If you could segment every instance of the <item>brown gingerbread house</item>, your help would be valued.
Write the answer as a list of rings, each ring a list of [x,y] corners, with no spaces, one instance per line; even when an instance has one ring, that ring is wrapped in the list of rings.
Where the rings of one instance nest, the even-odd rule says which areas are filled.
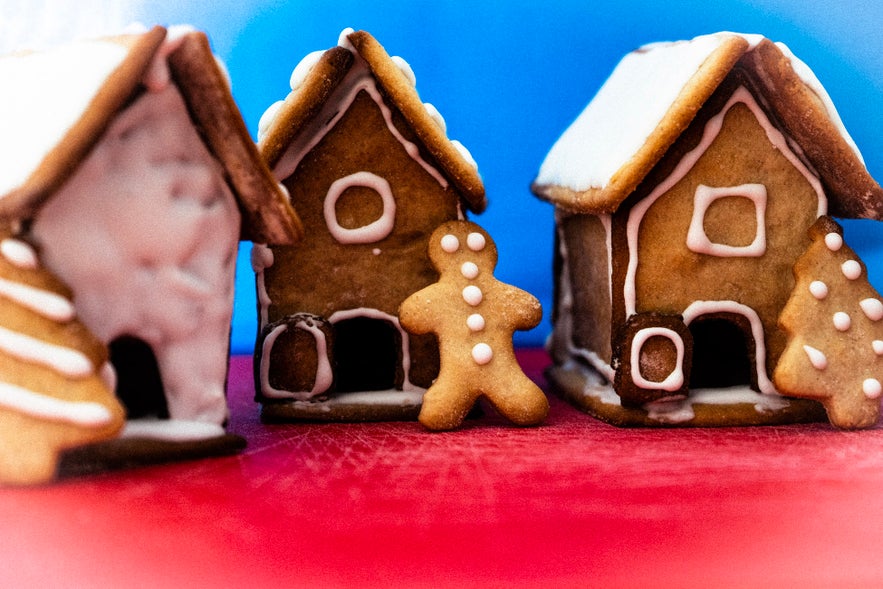
[[[264,419],[392,419],[416,417],[423,393],[438,373],[438,351],[434,336],[410,336],[399,325],[397,311],[403,299],[438,279],[427,255],[428,237],[441,222],[464,217],[467,211],[478,213],[486,207],[483,185],[470,155],[458,142],[447,139],[444,121],[433,107],[422,102],[416,91],[413,71],[401,58],[391,57],[369,33],[345,30],[337,47],[308,55],[293,71],[291,94],[264,115],[259,147],[278,179],[284,184],[306,228],[304,240],[294,247],[255,246],[252,256],[257,279],[260,327],[255,355],[255,383]]]
[[[15,238],[34,245],[44,267],[71,288],[77,317],[109,350],[116,377],[106,376],[125,405],[129,419],[120,441],[150,438],[151,449],[176,455],[178,443],[197,445],[226,438],[226,383],[236,255],[240,239],[292,244],[302,229],[283,192],[259,154],[232,99],[228,79],[212,53],[205,35],[185,27],[155,29],[0,58],[0,145],[0,220]],[[5,281],[2,297],[21,290]]]
[[[617,424],[693,424],[768,423],[823,416],[811,402],[782,398],[770,380],[787,338],[776,322],[795,285],[793,264],[810,245],[809,229],[821,215],[879,219],[883,213],[883,190],[870,176],[823,87],[805,64],[783,46],[756,35],[721,33],[681,42],[649,45],[625,56],[588,106],[551,149],[531,187],[537,196],[556,205],[556,293],[553,334],[548,344],[555,363],[549,374],[559,391],[590,413]]]

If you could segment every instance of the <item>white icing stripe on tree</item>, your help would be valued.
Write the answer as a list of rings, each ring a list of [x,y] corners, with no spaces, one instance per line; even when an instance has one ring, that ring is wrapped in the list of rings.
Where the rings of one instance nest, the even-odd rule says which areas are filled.
[[[5,382],[0,382],[0,406],[15,410],[35,418],[69,423],[80,426],[91,427],[101,426],[109,422],[112,416],[107,408],[98,403],[61,400]]]
[[[74,378],[83,378],[90,375],[94,372],[94,367],[91,361],[82,353],[73,349],[53,344],[4,328],[0,326],[0,350],[22,361],[43,365],[66,376]]]

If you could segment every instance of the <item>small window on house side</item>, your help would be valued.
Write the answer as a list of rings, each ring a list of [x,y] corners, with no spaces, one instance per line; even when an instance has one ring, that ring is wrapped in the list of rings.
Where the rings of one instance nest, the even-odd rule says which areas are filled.
[[[369,172],[358,172],[332,182],[325,199],[323,212],[327,227],[334,239],[343,244],[358,244],[375,243],[384,239],[392,232],[395,223],[396,203],[389,184],[385,179]],[[343,226],[338,219],[337,203],[346,190],[355,187],[363,187],[373,190],[381,197],[382,209],[379,216],[374,220],[362,226],[351,228]]]
[[[721,257],[761,257],[766,251],[765,213],[767,196],[766,187],[761,184],[744,184],[739,186],[715,188],[703,185],[697,187],[694,198],[694,210],[687,237],[687,246],[692,252]],[[734,208],[736,212],[725,221],[724,230],[713,232],[714,240],[707,233],[707,217],[715,202],[725,198],[745,199],[748,206]],[[745,227],[754,227],[754,237],[747,243],[740,243],[736,232],[740,230],[744,233]],[[727,243],[727,226],[733,229],[733,241]]]

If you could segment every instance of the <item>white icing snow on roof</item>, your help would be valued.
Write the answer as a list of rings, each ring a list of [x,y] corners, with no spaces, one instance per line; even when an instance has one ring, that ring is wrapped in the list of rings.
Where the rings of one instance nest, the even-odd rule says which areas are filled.
[[[64,135],[80,118],[111,72],[118,67],[127,55],[127,48],[111,42],[84,42],[48,51],[0,58],[0,198],[22,185],[37,168],[50,150],[55,147]]]
[[[590,103],[553,146],[541,166],[536,182],[540,185],[558,185],[579,192],[593,188],[602,189],[608,185],[615,174],[642,146],[661,122],[685,86],[703,63],[729,36],[738,35],[748,40],[750,51],[762,40],[763,36],[722,32],[698,37],[688,41],[649,44],[624,57]],[[857,148],[843,126],[830,98],[811,70],[782,44],[776,44],[791,60],[795,71],[825,104],[830,118],[856,153],[861,158]]]

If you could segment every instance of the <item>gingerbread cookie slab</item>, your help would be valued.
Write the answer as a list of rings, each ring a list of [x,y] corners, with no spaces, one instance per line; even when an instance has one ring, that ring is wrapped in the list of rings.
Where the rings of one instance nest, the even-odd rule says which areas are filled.
[[[411,335],[399,324],[398,309],[404,299],[439,279],[427,255],[429,236],[439,224],[485,209],[484,189],[472,158],[458,142],[447,139],[445,123],[435,108],[422,102],[416,90],[414,73],[403,59],[390,56],[369,33],[345,30],[336,47],[308,55],[292,72],[290,96],[270,107],[262,119],[259,147],[279,180],[285,185],[305,227],[305,238],[295,247],[255,246],[252,260],[256,275],[260,324],[255,356],[257,398],[262,404],[262,419],[273,421],[299,419],[349,420],[414,419],[423,393],[439,373],[439,347],[433,334]]]
[[[522,372],[515,357],[512,341],[513,331],[534,328],[543,316],[539,301],[531,295],[515,287],[500,282],[492,276],[497,260],[497,249],[489,235],[476,224],[465,221],[451,221],[440,226],[430,237],[429,256],[440,275],[439,281],[411,295],[402,303],[399,314],[403,327],[415,334],[436,333],[440,348],[440,371],[438,377],[425,393],[418,420],[430,430],[448,430],[458,427],[480,397],[486,397],[499,413],[517,425],[536,425],[544,420],[549,410],[547,399],[541,389]]]
[[[553,380],[574,399],[606,382],[618,402],[593,402],[606,394],[588,394],[590,411],[618,424],[661,423],[707,424],[788,422],[819,417],[821,408],[808,401],[782,401],[771,376],[786,346],[786,335],[777,322],[794,286],[792,267],[808,246],[807,230],[824,214],[880,219],[883,208],[883,190],[869,174],[827,95],[810,70],[785,47],[755,35],[720,33],[687,41],[649,45],[625,57],[588,106],[551,149],[532,187],[537,196],[556,204],[556,301],[550,350],[554,361]],[[713,418],[702,419],[698,400],[717,405]],[[739,385],[748,397],[732,398],[732,386]],[[662,409],[682,417],[655,419]],[[754,403],[752,394],[775,402]],[[740,410],[757,405],[757,412]]]

